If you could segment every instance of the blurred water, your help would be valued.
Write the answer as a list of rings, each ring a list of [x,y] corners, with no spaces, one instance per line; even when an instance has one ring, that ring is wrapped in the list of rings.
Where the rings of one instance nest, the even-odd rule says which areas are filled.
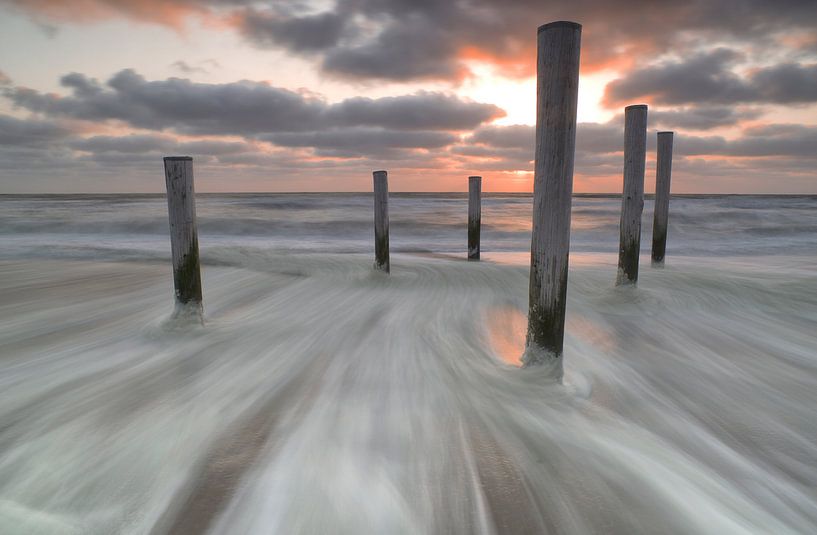
[[[817,197],[684,197],[672,199],[667,267],[650,270],[646,254],[638,288],[614,288],[619,199],[602,197],[575,198],[565,357],[565,385],[550,384],[538,371],[508,364],[522,352],[531,202],[527,196],[493,195],[484,200],[483,263],[464,262],[466,199],[459,195],[396,195],[391,198],[392,276],[372,273],[371,198],[364,195],[199,195],[206,318],[204,326],[169,320],[173,306],[165,202],[162,196],[0,197],[0,534],[221,533],[815,533],[817,524]],[[652,216],[648,200],[642,242],[647,250]]]
[[[0,258],[27,258],[34,257],[87,259],[164,259],[169,255],[166,199],[160,195],[85,195],[81,196],[0,196]],[[372,203],[370,194],[199,194],[196,200],[202,248],[243,247],[282,252],[368,253],[372,246]],[[817,196],[732,196],[677,196],[673,198],[668,249],[669,255],[698,256],[817,254]],[[390,199],[391,247],[396,252],[462,252],[468,206],[465,194],[392,194]],[[532,197],[522,194],[487,194],[483,200],[482,243],[485,251],[529,251]],[[620,199],[612,196],[578,196],[574,198],[571,250],[583,252],[617,252]],[[651,244],[652,199],[645,202],[642,244],[646,252]]]

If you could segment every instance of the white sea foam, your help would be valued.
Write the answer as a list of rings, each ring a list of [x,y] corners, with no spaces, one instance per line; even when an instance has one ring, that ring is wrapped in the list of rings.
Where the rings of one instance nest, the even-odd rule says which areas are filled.
[[[203,238],[205,323],[174,321],[170,265],[135,253],[129,261],[92,260],[87,244],[81,246],[84,261],[19,251],[0,264],[0,533],[368,533],[811,533],[817,530],[817,340],[817,257],[806,254],[787,256],[670,256],[661,271],[642,265],[638,287],[615,288],[615,257],[604,252],[572,253],[563,385],[552,383],[544,370],[509,364],[516,343],[521,357],[528,274],[523,253],[485,253],[483,263],[465,262],[441,256],[393,255],[391,277],[372,272],[370,254],[325,253],[312,241],[308,255],[240,244],[207,245]]]

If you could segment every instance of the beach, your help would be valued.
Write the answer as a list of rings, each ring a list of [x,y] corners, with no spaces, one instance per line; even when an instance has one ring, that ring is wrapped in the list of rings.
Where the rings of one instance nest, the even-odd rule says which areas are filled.
[[[0,532],[7,533],[713,533],[809,533],[817,530],[817,342],[817,196],[676,196],[671,203],[666,267],[649,267],[651,200],[646,201],[638,287],[615,287],[620,197],[599,195],[574,197],[563,384],[555,383],[536,367],[520,368],[528,302],[531,196],[484,194],[481,262],[465,262],[467,201],[464,194],[393,194],[391,201],[391,275],[374,272],[370,194],[206,194],[197,197],[204,297],[204,323],[174,317],[166,202],[163,195],[0,196]]]

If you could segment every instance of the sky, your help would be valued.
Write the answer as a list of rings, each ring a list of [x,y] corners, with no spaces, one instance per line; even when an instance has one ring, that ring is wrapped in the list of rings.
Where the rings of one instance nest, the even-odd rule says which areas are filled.
[[[464,191],[468,175],[482,175],[484,191],[532,191],[534,149],[537,26],[556,20],[571,20],[583,25],[574,192],[620,192],[622,183],[623,108],[631,104],[649,104],[646,191],[654,191],[656,131],[674,130],[673,192],[680,193],[817,193],[817,0],[699,0],[664,2],[649,0],[305,0],[256,2],[241,0],[0,0],[0,193],[161,192],[164,188],[162,155],[193,155],[197,191],[370,191],[372,170],[387,169],[391,191]]]

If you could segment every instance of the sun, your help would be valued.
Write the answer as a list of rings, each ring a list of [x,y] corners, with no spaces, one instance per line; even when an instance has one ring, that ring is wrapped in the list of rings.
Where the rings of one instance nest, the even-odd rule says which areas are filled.
[[[498,74],[491,64],[482,62],[471,62],[468,66],[474,75],[465,82],[459,93],[463,96],[482,102],[490,102],[502,108],[508,114],[494,123],[498,125],[535,124],[536,101],[535,97],[536,85],[535,77],[520,79],[509,78]],[[610,71],[598,71],[590,74],[580,76],[577,117],[578,122],[607,122],[615,113],[603,107],[601,103],[606,84],[617,77],[617,73]]]

